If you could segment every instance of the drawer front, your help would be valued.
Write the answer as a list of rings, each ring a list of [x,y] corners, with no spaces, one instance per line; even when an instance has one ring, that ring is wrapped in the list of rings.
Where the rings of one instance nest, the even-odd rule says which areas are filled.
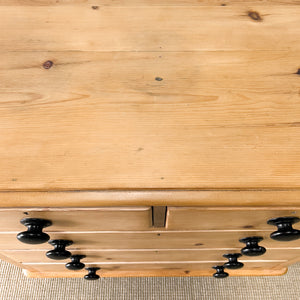
[[[188,249],[160,250],[142,250],[138,251],[134,250],[126,250],[122,251],[110,250],[105,251],[101,250],[76,250],[72,251],[72,255],[79,254],[87,255],[81,262],[88,263],[93,263],[106,264],[111,262],[115,263],[118,262],[122,263],[129,262],[187,262],[191,261],[196,262],[206,261],[221,262],[223,263],[227,261],[223,256],[223,254],[230,253],[239,253],[240,248],[233,249],[204,249],[200,250],[196,249],[192,250]],[[49,263],[52,261],[45,256],[46,250],[12,250],[8,251],[1,251],[1,254],[19,263]],[[268,249],[264,255],[260,257],[251,257],[243,256],[238,260],[244,262],[261,260],[268,261],[293,261],[298,258],[300,258],[300,248],[298,249]]]
[[[90,208],[86,209],[78,208],[70,208],[36,209],[4,209],[0,210],[0,232],[13,231],[23,231],[27,229],[19,221],[24,218],[40,218],[52,220],[53,225],[44,230],[48,232],[71,231],[77,231],[128,230],[149,230],[152,225],[152,214],[151,207],[100,207],[98,208]]]
[[[215,271],[211,268],[218,262],[211,262],[189,263],[184,262],[180,263],[179,262],[173,263],[165,263],[159,262],[155,263],[151,262],[152,263],[126,263],[122,264],[118,263],[114,264],[104,264],[106,265],[92,264],[93,263],[86,265],[89,267],[97,266],[102,268],[99,272],[100,276],[102,271],[139,271],[144,272],[148,270],[161,270],[159,271],[171,270],[175,271],[176,270],[180,271],[181,270],[187,272],[195,270],[208,270],[212,275]],[[248,270],[264,270],[281,269],[287,267],[285,262],[252,261],[251,261],[242,270],[244,273]],[[24,264],[25,268],[35,272],[67,272],[63,262],[57,262],[59,263],[43,264]],[[230,270],[230,276],[240,272],[240,270]]]
[[[272,218],[291,216],[300,216],[300,211],[289,209],[291,210],[281,210],[279,209],[273,210],[269,208],[265,209],[258,208],[252,209],[240,209],[232,208],[222,209],[210,208],[188,207],[168,207],[167,216],[167,229],[172,230],[243,230],[248,229],[267,230],[271,230],[276,228],[267,224],[267,221]]]
[[[71,239],[74,243],[72,246],[73,249],[158,249],[194,249],[217,248],[241,248],[246,246],[238,241],[241,238],[257,235],[264,237],[264,239],[260,244],[263,246],[271,248],[295,248],[300,247],[300,240],[285,242],[280,242],[269,239],[270,232],[262,231],[211,231],[189,232],[176,232],[156,231],[154,232],[95,232],[77,233],[73,232],[65,233],[51,233],[51,239]],[[0,249],[6,250],[15,249],[49,249],[52,247],[48,244],[36,245],[25,244],[17,241],[15,234],[9,233],[4,234],[0,234]]]

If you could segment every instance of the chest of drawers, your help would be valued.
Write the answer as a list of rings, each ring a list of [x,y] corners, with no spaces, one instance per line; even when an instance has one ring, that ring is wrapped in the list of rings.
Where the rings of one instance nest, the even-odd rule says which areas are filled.
[[[225,271],[233,276],[242,275],[279,275],[285,273],[289,265],[298,261],[300,249],[299,245],[300,231],[289,226],[300,215],[297,203],[298,191],[266,191],[137,191],[133,192],[127,191],[75,192],[38,192],[20,193],[24,197],[25,207],[0,208],[0,250],[1,258],[22,267],[27,275],[33,277],[82,277],[86,271],[82,270],[68,270],[65,265],[71,262],[69,256],[77,262],[78,255],[82,255],[81,262],[88,268],[100,268],[99,275],[104,276],[208,276],[214,273],[213,266],[222,266],[227,262],[236,263],[236,259],[225,255],[245,253],[238,260],[244,264],[242,268]],[[46,254],[53,249],[53,243],[47,243],[48,239],[56,241],[65,240],[73,242],[59,251],[70,251],[69,255],[63,259],[49,259]],[[50,236],[40,244],[28,244],[24,237],[17,239],[17,233],[31,232],[38,241],[42,231]],[[65,198],[72,198],[74,206],[57,207],[57,201]],[[52,225],[38,228],[34,227],[36,220],[50,220]],[[289,217],[280,221],[278,227],[267,223],[270,219]],[[277,241],[269,236],[279,228],[281,235]],[[12,199],[11,193],[5,192],[1,194],[4,200]],[[38,207],[38,201],[45,201],[48,207]],[[27,230],[18,220],[27,219]],[[240,241],[246,238],[252,238],[253,244]],[[245,248],[250,249],[250,256],[245,252]],[[244,205],[236,205],[241,202],[239,198],[243,199]],[[19,200],[12,201],[12,205],[18,204]],[[169,202],[169,206],[157,205]],[[123,203],[123,206],[110,205]],[[268,201],[261,203],[264,198]],[[271,200],[272,205],[267,203]]]
[[[102,276],[202,276],[217,273],[216,277],[225,277],[223,265],[230,275],[277,275],[285,273],[289,265],[300,260],[300,242],[296,225],[300,214],[300,31],[300,7],[298,1],[182,0],[103,0],[0,0],[0,52],[0,257],[21,267],[27,275],[33,277],[82,277],[87,270],[72,271],[66,268],[66,262],[78,267],[101,268],[89,270],[91,280],[96,278],[95,271]],[[32,244],[23,243],[28,235],[46,243]],[[52,255],[68,256],[73,255],[72,259],[52,260]],[[273,240],[278,235],[291,241]],[[42,230],[41,222],[48,225]]]

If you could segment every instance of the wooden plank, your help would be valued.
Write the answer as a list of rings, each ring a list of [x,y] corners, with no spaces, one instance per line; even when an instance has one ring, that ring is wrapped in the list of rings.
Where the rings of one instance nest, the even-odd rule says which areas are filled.
[[[128,208],[124,207],[103,208],[99,207],[97,208],[82,209],[76,208],[58,208],[52,209],[48,208],[36,209],[6,209],[0,210],[0,232],[7,231],[24,231],[28,229],[20,223],[20,220],[24,218],[38,218],[47,219],[52,221],[52,226],[45,228],[46,232],[74,231],[121,230],[148,230],[152,228],[152,214],[151,207],[132,207]]]
[[[166,228],[169,230],[223,230],[237,230],[250,229],[269,230],[277,227],[273,227],[267,224],[267,221],[272,218],[291,216],[300,217],[300,211],[290,210],[272,210],[268,209],[262,210],[251,209],[237,210],[233,209],[227,210],[212,208],[184,207],[168,207]]]
[[[48,232],[71,231],[83,231],[144,230],[150,230],[152,221],[151,209],[146,207],[134,208],[135,207],[121,208],[98,208],[76,208],[47,208],[35,209],[31,208],[13,209],[0,209],[0,231],[21,231],[26,229],[19,221],[24,218],[40,218],[52,220],[53,225],[44,230]],[[190,207],[169,207],[168,212],[167,230],[242,230],[246,229],[257,230],[271,230],[273,227],[267,224],[267,220],[275,217],[294,216],[299,216],[299,211],[294,208],[289,210],[283,209],[256,208],[248,209],[234,208],[228,209],[217,209],[213,207],[204,208]],[[156,215],[160,218],[153,223],[159,227],[164,227],[165,213],[165,209],[162,209],[162,214]]]
[[[138,271],[142,272],[154,270],[165,271],[169,270],[184,271],[188,273],[191,271],[204,270],[212,275],[215,271],[211,268],[218,262],[204,262],[200,263],[177,263],[137,264],[97,265],[89,264],[88,266],[95,267],[93,266],[101,267],[102,271],[98,272],[100,274],[105,271]],[[276,269],[274,270],[282,269],[287,266],[283,263],[279,262],[248,262],[248,275],[252,271],[261,270]],[[66,272],[66,269],[63,263],[52,264],[48,264],[32,265],[34,264],[25,265],[26,267],[28,266],[32,269],[37,272]],[[241,274],[239,272],[235,272],[235,270],[231,270],[227,273],[234,274]],[[85,274],[87,273],[85,270]]]
[[[30,52],[26,53],[5,53],[0,63],[0,77],[3,83],[0,93],[1,128],[0,143],[0,190],[33,190],[139,188],[290,188],[300,187],[299,119],[300,115],[297,64],[300,57],[299,52],[253,52],[237,51],[238,52],[172,53],[61,53]],[[41,65],[49,59],[55,63],[51,69],[45,70]]]
[[[213,261],[225,263],[227,260],[223,258],[223,254],[230,253],[239,253],[241,248],[234,248],[230,249],[181,249],[135,250],[119,250],[119,251],[107,249],[106,251],[102,250],[92,250],[88,249],[71,251],[73,255],[82,254],[87,256],[81,261],[85,263],[102,264],[100,263],[107,264],[112,263],[116,264],[121,263],[121,264],[131,262],[164,262],[169,261],[174,262],[195,261],[193,262],[206,261]],[[244,256],[238,259],[246,264],[250,261],[256,260],[265,261],[292,261],[299,260],[300,248],[296,249],[273,249],[268,248],[266,254],[260,257],[248,257]],[[34,263],[50,263],[49,259],[45,256],[45,250],[2,250],[1,253],[13,261],[20,263],[25,263],[29,264]]]
[[[299,37],[300,5],[270,5],[266,4],[257,6],[218,6],[214,7],[202,6],[183,6],[171,7],[165,6],[127,7],[116,7],[104,6],[99,9],[91,9],[91,6],[2,6],[0,12],[1,25],[6,29],[0,32],[1,50],[44,50],[48,51],[63,50],[110,51],[171,51],[230,50],[291,50],[298,51],[300,47],[298,41]]]
[[[212,270],[173,270],[175,269],[167,270],[152,270],[130,271],[121,271],[115,270],[111,271],[107,270],[101,270],[101,277],[160,277],[169,276],[174,277],[178,276],[182,277],[199,276],[212,276],[213,272]],[[283,275],[288,271],[287,267],[279,267],[281,268],[257,269],[246,269],[232,270],[230,276],[276,276]],[[31,272],[27,270],[23,270],[25,276],[32,278],[82,278],[86,273],[81,271],[75,272],[68,271],[60,272]]]
[[[17,121],[15,114],[25,117],[38,109],[41,113],[57,111],[59,118],[62,109],[68,110],[70,115],[65,114],[67,120],[81,108],[88,114],[92,106],[97,112],[110,113],[116,111],[131,114],[138,112],[142,114],[157,114],[161,118],[172,112],[172,116],[187,126],[216,127],[233,128],[237,126],[250,127],[266,126],[271,127],[297,126],[300,114],[299,103],[299,84],[298,63],[300,56],[299,52],[291,51],[240,51],[212,52],[208,51],[187,53],[183,52],[170,53],[158,52],[129,53],[75,52],[30,52],[18,52],[17,58],[15,52],[5,52],[1,54],[3,58],[0,62],[0,74],[3,84],[0,95],[0,108],[3,115]],[[52,68],[47,70],[43,69],[43,63],[49,60],[53,62]],[[175,124],[166,122],[166,126]],[[127,116],[120,115],[121,120]]]
[[[245,0],[100,0],[102,1],[96,0],[0,0],[0,6],[46,6],[53,5],[57,6],[61,5],[80,6],[93,6],[93,9],[98,9],[103,6],[170,6],[203,6],[201,5],[209,6],[213,6],[220,5],[224,7],[226,6],[239,5],[248,5],[249,7],[263,5],[281,4],[284,5],[295,5],[299,4],[299,0],[251,0],[253,1]]]
[[[282,209],[291,210],[294,212],[300,210],[299,204],[300,190],[296,189],[281,189],[267,190],[261,189],[245,190],[237,189],[227,190],[217,189],[211,190],[207,189],[199,190],[150,190],[144,189],[142,190],[113,190],[91,191],[38,191],[34,192],[30,191],[0,191],[0,207],[5,210],[9,207],[13,210],[19,208],[26,212],[29,208],[34,209],[46,207],[50,207],[55,208],[60,206],[67,207],[73,207],[90,208],[102,206],[111,207],[115,206],[158,205],[187,206],[209,207],[220,208],[230,210],[248,209],[263,210],[277,210]]]
[[[262,231],[247,230],[243,231],[167,231],[157,231],[147,232],[138,231],[109,232],[105,231],[95,232],[88,231],[82,232],[71,232],[51,233],[51,239],[68,239],[74,242],[70,250],[93,249],[158,249],[194,249],[217,248],[241,248],[246,246],[238,241],[242,238],[257,235],[264,237],[264,241],[260,245],[272,248],[299,248],[299,241],[281,242],[272,240],[268,237],[272,231]],[[23,244],[16,239],[16,233],[9,232],[0,234],[0,250],[37,249],[51,250],[50,244],[35,245]]]
[[[30,122],[34,127],[21,128],[29,118],[25,117],[22,122],[7,121],[19,125],[5,131],[9,134],[0,136],[10,140],[1,147],[0,152],[2,168],[0,170],[0,190],[72,190],[76,189],[87,190],[108,189],[179,188],[274,188],[279,187],[283,188],[300,187],[300,152],[298,151],[300,142],[300,133],[297,127],[269,128],[255,128],[255,136],[253,128],[220,129],[220,128],[200,129],[182,126],[177,128],[166,126],[163,119],[156,118],[161,129],[159,134],[153,135],[158,129],[151,127],[151,115],[140,114],[128,124],[129,119],[118,120],[117,113],[112,113],[116,119],[111,123],[112,119],[108,117],[101,123],[95,124],[94,130],[89,132],[87,128],[98,117],[87,114],[86,125],[81,124],[79,118],[73,118],[74,123],[70,125],[60,125],[48,127],[33,116]],[[104,126],[111,127],[105,132],[100,129]],[[145,151],[138,151],[141,147]]]

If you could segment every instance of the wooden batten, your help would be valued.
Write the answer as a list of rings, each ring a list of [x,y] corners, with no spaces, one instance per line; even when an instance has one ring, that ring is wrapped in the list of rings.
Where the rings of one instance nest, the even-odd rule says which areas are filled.
[[[174,206],[217,207],[227,209],[265,209],[274,210],[278,209],[299,210],[300,189],[282,189],[266,190],[262,189],[244,190],[226,190],[216,189],[214,190],[129,190],[83,191],[20,191],[0,192],[0,207],[5,209],[14,208],[20,208],[22,212],[29,208],[36,208],[50,207],[54,208],[63,207],[82,207],[80,208],[123,206],[166,206],[164,205]]]

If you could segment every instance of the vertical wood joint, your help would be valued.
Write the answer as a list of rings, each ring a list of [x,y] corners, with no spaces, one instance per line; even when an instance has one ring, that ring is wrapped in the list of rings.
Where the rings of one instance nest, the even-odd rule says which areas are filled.
[[[166,222],[167,206],[152,206],[152,226],[155,227],[164,227],[166,226]]]

